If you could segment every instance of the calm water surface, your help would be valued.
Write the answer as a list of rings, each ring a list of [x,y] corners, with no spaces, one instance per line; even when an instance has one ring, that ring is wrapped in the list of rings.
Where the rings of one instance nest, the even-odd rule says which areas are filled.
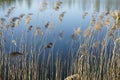
[[[68,50],[70,46],[71,46],[73,41],[71,37],[72,34],[74,29],[78,27],[80,27],[83,32],[88,26],[89,26],[91,18],[92,13],[96,12],[99,15],[101,12],[114,10],[119,9],[120,9],[120,0],[63,0],[63,3],[58,11],[54,11],[53,8],[54,5],[57,0],[46,0],[48,3],[47,9],[44,11],[40,11],[40,4],[42,0],[0,0],[0,18],[6,18],[6,24],[12,17],[16,17],[20,15],[20,14],[24,14],[26,15],[30,13],[33,13],[33,15],[31,15],[32,20],[31,21],[27,26],[24,22],[24,18],[21,20],[19,26],[14,28],[14,29],[9,28],[9,29],[4,31],[5,33],[6,42],[5,45],[6,52],[9,53],[9,51],[12,51],[21,50],[22,44],[26,44],[27,50],[29,51],[30,47],[36,45],[43,45],[49,43],[47,42],[51,42],[55,43],[54,49],[56,50],[54,51],[61,50],[63,54],[64,53],[68,53]],[[42,36],[37,37],[33,37],[36,26],[39,26],[44,33],[44,36],[45,40],[41,40],[41,38]],[[9,18],[5,17],[7,10],[11,7],[15,7],[15,9],[12,13]],[[45,28],[45,24],[48,20],[49,21],[53,24],[53,27],[51,29],[47,29]],[[63,18],[62,22],[59,22],[58,17],[58,15],[65,11],[65,14]],[[60,31],[64,31],[63,36],[64,37],[60,40],[59,41],[58,35]],[[82,14],[84,11],[88,12],[88,14],[83,20],[82,15]],[[12,39],[16,40],[17,44],[17,47],[14,46],[11,42]],[[27,32],[28,28],[29,25],[32,25],[33,27],[31,31]],[[40,46],[36,46],[36,51],[38,51],[39,47]],[[78,46],[76,41],[75,46]],[[14,34],[12,37],[12,32],[14,32]],[[82,40],[81,41],[82,43]]]

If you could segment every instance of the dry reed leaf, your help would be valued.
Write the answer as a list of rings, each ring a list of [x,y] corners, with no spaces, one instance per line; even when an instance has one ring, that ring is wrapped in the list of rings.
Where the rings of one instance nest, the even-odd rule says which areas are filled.
[[[91,31],[90,27],[89,29],[88,27],[84,32],[84,37],[90,36],[89,35]]]
[[[108,35],[111,36],[113,36],[114,35],[113,30],[109,30],[109,31]]]
[[[110,14],[115,21],[117,17],[115,13],[114,12],[110,12]]]
[[[115,21],[116,25],[120,26],[120,16],[116,18],[116,23]]]
[[[36,27],[34,34],[36,37],[40,32],[41,28],[40,27]]]
[[[17,22],[15,21],[21,19],[18,17],[13,17],[11,20],[11,22]]]
[[[70,76],[69,76],[63,80],[79,80],[80,78],[79,74],[75,74]]]
[[[54,45],[52,44],[54,43],[50,42],[45,46],[45,50],[46,48],[50,48]]]
[[[11,22],[10,24],[11,28],[14,28],[15,27],[15,23]]]
[[[28,28],[28,31],[32,31],[31,30],[33,26],[31,24]]]
[[[79,27],[75,29],[72,35],[72,39],[74,39],[79,35],[81,31],[80,27]]]
[[[45,28],[49,29],[53,27],[55,25],[53,24],[52,23],[48,21],[45,25]]]
[[[23,53],[17,52],[11,52],[10,55],[10,57],[16,57],[20,55],[23,55]]]
[[[58,15],[58,19],[61,23],[62,22],[65,12],[62,12],[62,13]]]
[[[111,11],[110,14],[115,21],[119,16],[120,18],[120,10],[114,10],[116,11]]]
[[[61,30],[58,36],[60,40],[62,39],[63,35],[63,31],[64,33],[63,29],[62,32]]]
[[[24,14],[20,14],[19,17],[20,19],[24,17],[26,15]]]
[[[114,23],[111,28],[112,32],[113,31],[117,29],[117,25]]]
[[[109,11],[105,11],[104,14],[105,16],[106,14],[106,16],[110,14],[110,12]]]
[[[100,31],[101,31],[102,26],[103,28],[103,23],[101,22],[97,22],[95,26],[95,30],[99,32]]]
[[[90,25],[94,25],[96,20],[95,19],[93,16],[91,22],[90,20]]]
[[[116,10],[115,13],[116,16],[119,17],[120,17],[120,10]]]
[[[48,8],[47,7],[48,4],[46,0],[42,0],[40,4],[40,11],[44,11]]]
[[[59,10],[60,7],[62,3],[61,1],[57,1],[54,6],[53,8],[55,11]]]
[[[114,46],[112,58],[112,64],[113,64],[115,57],[115,53],[116,55],[115,51],[117,46],[117,42],[120,41],[120,37],[119,36],[116,40],[115,38],[114,45]]]
[[[19,24],[20,20],[16,20],[15,24],[16,28]]]
[[[97,48],[98,50],[100,43],[100,41],[95,41],[97,42],[94,42],[92,46],[93,48]]]
[[[88,13],[89,12],[83,12],[82,17],[84,18]]]
[[[105,25],[109,26],[110,24],[110,20],[108,19],[105,20]]]
[[[28,24],[31,20],[31,18],[28,14],[25,18],[25,23]]]
[[[86,55],[87,54],[87,50],[86,49],[87,45],[85,43],[81,45],[80,46],[80,51],[82,55]]]

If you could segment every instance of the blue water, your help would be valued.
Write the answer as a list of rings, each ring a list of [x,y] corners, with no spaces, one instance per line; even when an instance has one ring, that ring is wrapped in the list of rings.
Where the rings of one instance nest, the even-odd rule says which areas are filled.
[[[8,53],[11,51],[17,51],[17,50],[21,51],[22,44],[25,43],[28,51],[36,44],[34,43],[38,44],[36,46],[36,51],[38,52],[40,46],[44,47],[44,45],[50,42],[52,42],[55,44],[54,49],[56,54],[57,50],[62,50],[62,53],[68,53],[68,49],[72,44],[72,42],[74,42],[71,37],[72,34],[74,29],[78,27],[80,27],[82,32],[89,26],[91,18],[92,13],[96,12],[99,15],[101,12],[113,10],[120,9],[120,4],[119,6],[120,1],[118,0],[64,0],[63,3],[58,11],[54,11],[53,8],[54,5],[57,0],[46,0],[48,3],[47,9],[44,11],[40,11],[40,2],[43,0],[14,0],[16,1],[1,2],[0,11],[0,18],[1,18],[5,17],[6,13],[9,8],[14,6],[15,8],[15,9],[10,16],[10,18],[7,18],[6,19],[6,24],[9,19],[13,17],[16,17],[20,15],[20,14],[24,14],[26,15],[30,13],[33,13],[33,15],[31,15],[32,20],[30,21],[29,25],[32,25],[33,27],[31,31],[27,32],[28,28],[28,24],[27,26],[24,22],[25,17],[21,19],[19,26],[14,28],[14,29],[9,28],[8,30],[4,30],[5,32],[5,38],[6,40],[5,45],[6,53]],[[36,26],[42,27],[41,28],[44,33],[44,36],[42,36],[47,38],[45,40],[41,40],[42,37],[41,36],[37,37],[33,37]],[[45,23],[48,21],[49,21],[54,25],[52,29],[48,29],[48,31],[45,27]],[[63,18],[62,22],[59,22],[58,17],[58,15],[65,11],[65,14]],[[64,30],[63,37],[61,40],[59,40],[58,35],[61,30]],[[84,11],[88,12],[88,14],[83,20],[82,15],[82,14]],[[14,46],[10,41],[14,39],[15,41],[16,39],[17,47]],[[22,37],[23,37],[24,41],[25,42],[21,43],[22,41]],[[12,36],[11,32],[14,32],[13,38]],[[25,36],[22,35],[25,34]]]

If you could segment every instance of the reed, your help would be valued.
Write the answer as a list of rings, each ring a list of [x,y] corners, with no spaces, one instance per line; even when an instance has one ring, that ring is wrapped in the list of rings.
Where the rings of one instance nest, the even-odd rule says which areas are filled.
[[[13,25],[13,21],[11,27],[13,27],[13,29],[8,31],[12,33],[10,45],[9,48],[11,49],[7,52],[11,52],[8,54],[6,54],[6,48],[5,44],[6,40],[5,39],[5,35],[8,34],[4,32],[7,30],[1,27],[0,30],[2,32],[0,36],[0,80],[120,80],[120,49],[120,33],[119,20],[120,14],[119,16],[120,11],[116,11],[112,13],[111,14],[111,20],[113,16],[113,20],[114,18],[113,24],[108,20],[107,19],[105,24],[104,26],[103,22],[98,21],[96,22],[94,21],[98,19],[97,18],[93,20],[92,25],[90,23],[90,25],[83,33],[80,28],[75,29],[72,34],[71,43],[66,52],[63,51],[59,48],[56,50],[57,39],[56,38],[52,41],[54,42],[49,42],[49,35],[52,34],[52,31],[47,31],[43,34],[45,35],[40,35],[40,34],[42,30],[40,27],[36,27],[35,31],[33,31],[33,33],[29,38],[31,41],[31,43],[28,43],[28,32],[28,28],[25,28],[21,34],[21,38],[17,43],[17,39],[15,38],[14,29]],[[22,25],[29,25],[32,20],[31,19],[30,14],[28,17],[28,14],[25,18],[25,24]],[[102,30],[106,28],[105,25],[110,25],[107,28],[107,32],[105,33],[103,37]],[[60,17],[61,21],[62,21],[65,12],[63,12]],[[64,32],[60,32],[60,37],[62,37]],[[43,3],[43,8],[45,5],[48,6],[46,2]],[[55,3],[59,6],[63,3],[60,2],[59,3]],[[104,19],[106,15],[102,15],[101,18]],[[46,24],[47,27],[51,26],[50,24]],[[83,17],[84,15],[85,16],[89,13],[84,13]],[[2,22],[1,25],[4,26],[4,22]],[[14,53],[18,55],[11,54]],[[61,54],[63,53],[68,53],[66,54]],[[20,52],[15,52],[15,51],[19,51]],[[13,57],[10,56],[13,55]]]

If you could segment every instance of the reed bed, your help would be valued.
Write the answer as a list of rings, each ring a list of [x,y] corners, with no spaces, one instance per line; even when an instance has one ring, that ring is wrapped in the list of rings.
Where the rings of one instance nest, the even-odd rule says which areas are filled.
[[[85,31],[81,31],[80,28],[75,29],[72,34],[71,37],[71,43],[66,51],[67,54],[64,56],[61,54],[65,52],[58,48],[56,51],[56,49],[57,39],[55,38],[53,42],[48,42],[49,35],[53,32],[48,30],[49,31],[44,32],[44,36],[39,26],[36,27],[35,31],[31,34],[29,38],[32,42],[30,43],[26,41],[28,41],[27,36],[28,38],[28,30],[26,27],[21,34],[21,39],[18,38],[18,43],[16,37],[15,39],[14,28],[14,20],[19,19],[17,18],[12,19],[12,24],[8,26],[12,27],[10,30],[8,29],[11,34],[11,38],[9,39],[13,40],[9,47],[10,49],[7,55],[6,50],[6,42],[5,35],[7,34],[6,29],[8,27],[3,27],[3,26],[7,26],[4,22],[4,19],[1,18],[1,22],[0,31],[1,35],[0,36],[0,80],[120,80],[120,26],[120,19],[119,21],[120,16],[120,12],[118,9],[117,11],[113,11],[108,14],[104,13],[102,15],[95,17],[93,14],[90,25]],[[27,15],[25,19],[25,25],[29,26],[31,19],[30,15]],[[103,34],[104,30],[106,30],[106,34]],[[17,53],[14,55],[10,55],[14,53],[12,52]],[[29,30],[31,30],[32,26],[30,26]],[[14,8],[14,7],[10,9],[9,10],[15,9]],[[47,24],[47,27],[49,27],[49,24]],[[85,17],[87,14],[83,16]],[[62,14],[62,18],[64,17]],[[8,17],[10,14],[9,12]],[[17,51],[19,52],[14,52]]]

